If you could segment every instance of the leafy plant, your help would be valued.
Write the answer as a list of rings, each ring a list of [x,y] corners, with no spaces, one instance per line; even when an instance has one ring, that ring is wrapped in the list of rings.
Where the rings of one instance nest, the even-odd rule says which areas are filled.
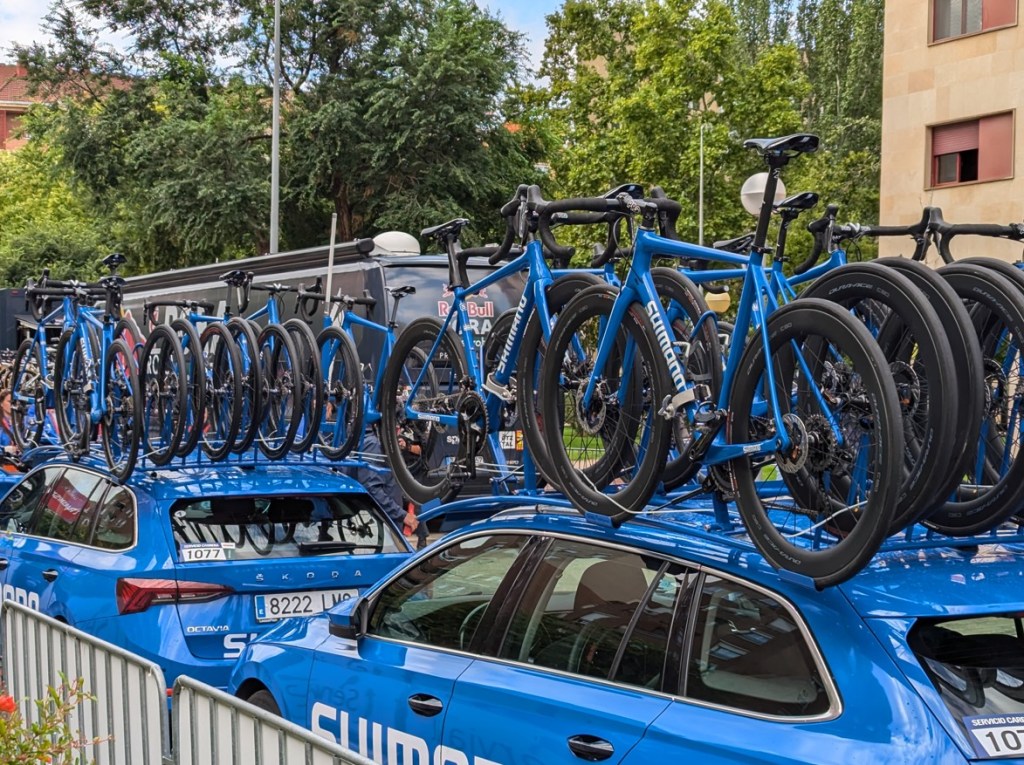
[[[33,701],[36,708],[35,720],[29,723],[22,717],[18,702],[10,695],[0,692],[0,762],[10,765],[17,763],[48,763],[55,765],[90,762],[85,753],[88,748],[108,740],[103,737],[85,738],[80,730],[72,729],[71,718],[76,708],[84,701],[93,700],[92,696],[84,691],[82,678],[69,682],[62,674],[60,686],[51,687],[44,698]]]

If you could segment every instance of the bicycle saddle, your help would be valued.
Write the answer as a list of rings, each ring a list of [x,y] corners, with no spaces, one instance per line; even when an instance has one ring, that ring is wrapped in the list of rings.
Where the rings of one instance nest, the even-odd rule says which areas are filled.
[[[617,199],[620,194],[625,194],[635,199],[644,199],[644,188],[638,184],[629,183],[625,183],[603,194],[602,197],[606,199]]]
[[[753,138],[743,141],[744,148],[754,148],[762,154],[807,153],[812,153],[817,150],[819,143],[818,135],[800,133],[782,137],[766,138]]]
[[[469,220],[464,218],[457,218],[436,226],[426,228],[421,231],[421,236],[425,238],[431,237],[444,238],[450,235],[457,237],[463,228],[469,224]]]
[[[109,269],[113,270],[127,262],[127,258],[120,253],[114,252],[116,253],[112,253],[102,260],[102,264]]]
[[[240,270],[233,270],[223,274],[220,278],[220,280],[225,282],[229,285],[234,286],[242,286],[251,280],[252,274],[253,273]]]
[[[409,285],[400,286],[392,288],[390,287],[387,288],[390,294],[395,298],[399,298],[414,294],[416,293],[416,287]]]
[[[790,211],[795,212],[807,210],[813,208],[819,202],[819,195],[814,192],[801,192],[785,199],[775,205],[776,210],[782,212],[786,212]]]
[[[99,282],[105,289],[116,289],[122,287],[126,282],[125,278],[118,275],[110,275],[100,279]]]
[[[739,237],[731,239],[715,241],[712,248],[737,253],[748,253],[753,244],[755,235],[752,231]]]

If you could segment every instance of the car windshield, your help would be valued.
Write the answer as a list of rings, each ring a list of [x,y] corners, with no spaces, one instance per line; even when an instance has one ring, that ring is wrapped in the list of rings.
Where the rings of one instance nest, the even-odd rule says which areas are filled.
[[[1001,755],[1024,750],[1024,699],[1024,614],[1002,614],[980,617],[939,620],[923,619],[916,624],[908,636],[909,643],[947,707],[976,745],[992,740],[1001,746],[1005,743],[1000,726],[1016,717],[1020,721],[1012,726],[1018,731],[1006,739],[1011,744],[1017,744]]]
[[[244,560],[301,557],[331,554],[350,554],[395,553],[403,550],[395,531],[384,519],[383,513],[363,494],[343,494],[323,496],[246,496],[211,497],[176,502],[171,509],[171,523],[180,561],[187,563],[220,560]]]

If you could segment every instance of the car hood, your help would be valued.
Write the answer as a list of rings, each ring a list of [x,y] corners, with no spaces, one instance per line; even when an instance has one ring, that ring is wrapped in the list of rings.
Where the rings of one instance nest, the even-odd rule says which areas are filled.
[[[858,612],[865,617],[950,617],[1024,610],[1024,550],[1020,545],[986,544],[966,546],[962,548],[939,547],[889,551],[878,554],[867,568],[840,587]]]

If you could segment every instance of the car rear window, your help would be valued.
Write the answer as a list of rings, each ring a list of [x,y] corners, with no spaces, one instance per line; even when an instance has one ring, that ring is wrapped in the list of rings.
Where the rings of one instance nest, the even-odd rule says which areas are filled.
[[[362,494],[316,496],[245,496],[211,497],[177,501],[171,508],[171,525],[181,561],[186,563],[216,560],[249,560],[339,554],[395,553],[404,550],[396,532],[369,498]]]
[[[1004,614],[951,620],[920,620],[909,633],[908,642],[946,706],[969,736],[981,756],[998,757],[1024,754],[1024,614]]]

